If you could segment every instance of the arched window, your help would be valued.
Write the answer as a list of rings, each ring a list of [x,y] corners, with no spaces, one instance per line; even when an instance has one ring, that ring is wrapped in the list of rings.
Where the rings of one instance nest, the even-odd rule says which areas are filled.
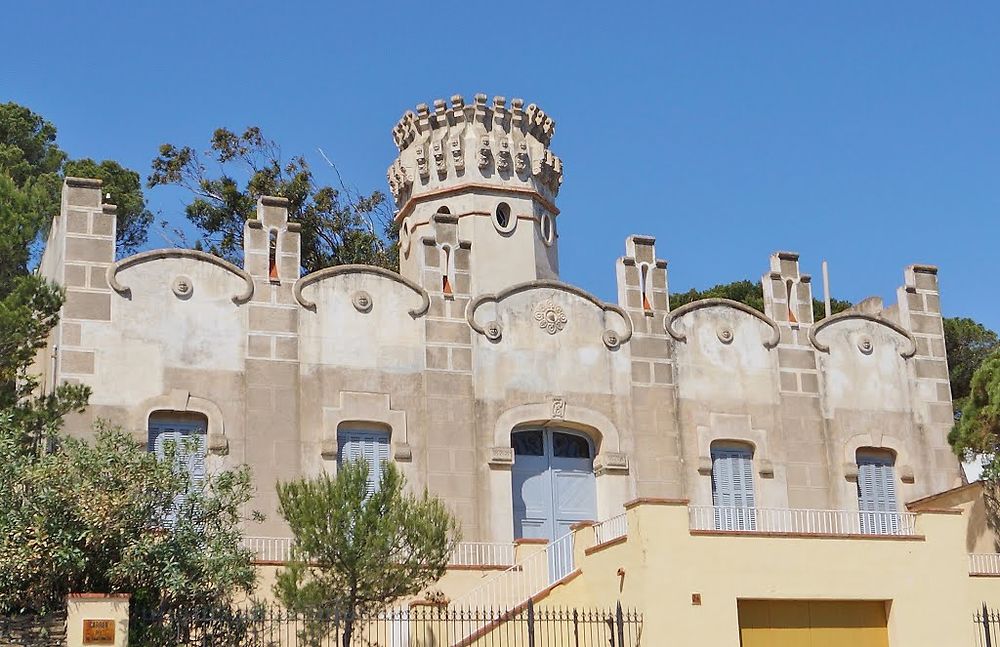
[[[648,312],[652,310],[649,285],[649,276],[650,266],[643,262],[640,266],[640,286],[642,306],[644,310]]]
[[[795,312],[797,306],[795,294],[795,289],[793,281],[790,278],[786,283],[788,318],[789,323],[798,323]]]
[[[454,263],[452,255],[452,249],[450,245],[444,245],[441,249],[441,267],[440,269],[442,277],[442,291],[445,297],[451,297],[454,295],[453,284],[453,273]]]
[[[387,429],[361,424],[343,424],[338,429],[338,467],[348,461],[362,460],[368,464],[368,490],[369,494],[377,490],[383,471],[383,465],[390,460],[390,433]]]
[[[856,453],[858,469],[857,487],[860,516],[860,529],[862,534],[895,534],[899,528],[898,504],[896,491],[895,456],[893,452],[884,449],[870,448],[859,448]]]
[[[277,230],[271,229],[269,235],[269,279],[273,281],[279,280],[278,266],[277,261]]]
[[[715,511],[716,528],[723,530],[754,530],[756,526],[754,481],[753,474],[753,448],[749,444],[726,441],[713,443],[711,447],[712,471],[712,494]]]
[[[207,419],[204,415],[187,412],[157,411],[151,414],[148,421],[148,440],[147,449],[161,460],[172,459],[177,470],[182,471],[188,475],[190,490],[198,490],[204,487],[206,476],[205,460],[207,445]],[[182,493],[175,499],[173,510],[167,518],[171,523],[186,500],[186,496]]]

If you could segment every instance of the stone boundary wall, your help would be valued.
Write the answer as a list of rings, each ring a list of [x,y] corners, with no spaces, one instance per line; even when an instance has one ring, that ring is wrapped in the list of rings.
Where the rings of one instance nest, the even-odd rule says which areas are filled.
[[[66,643],[66,613],[54,613],[46,616],[30,615],[0,616],[0,647],[64,647]]]

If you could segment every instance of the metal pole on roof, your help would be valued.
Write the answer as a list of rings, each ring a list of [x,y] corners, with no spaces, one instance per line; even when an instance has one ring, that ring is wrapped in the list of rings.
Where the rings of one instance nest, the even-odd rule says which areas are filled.
[[[822,263],[822,272],[824,296],[825,317],[830,317],[832,313],[831,310],[831,302],[829,285],[828,264],[825,260]]]

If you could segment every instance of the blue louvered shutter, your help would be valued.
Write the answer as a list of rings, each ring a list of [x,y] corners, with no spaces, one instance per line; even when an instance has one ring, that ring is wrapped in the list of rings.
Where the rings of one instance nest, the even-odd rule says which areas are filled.
[[[725,530],[753,530],[756,526],[752,452],[749,448],[737,447],[720,447],[712,449],[712,483],[713,503],[715,507],[716,527]]]
[[[369,468],[368,485],[368,493],[374,492],[381,478],[384,463],[389,462],[389,433],[381,431],[344,429],[338,432],[338,463],[362,459],[367,463]]]
[[[858,498],[861,532],[865,534],[893,534],[898,531],[898,509],[893,458],[888,455],[858,453]]]
[[[150,420],[148,431],[148,441],[147,448],[161,460],[166,459],[168,446],[173,445],[175,466],[189,475],[191,491],[204,488],[206,477],[205,458],[207,449],[205,424],[197,422],[172,420],[163,418]],[[185,494],[181,493],[175,499],[173,508],[168,514],[168,523],[172,524],[175,520],[177,512],[183,505],[186,500]]]

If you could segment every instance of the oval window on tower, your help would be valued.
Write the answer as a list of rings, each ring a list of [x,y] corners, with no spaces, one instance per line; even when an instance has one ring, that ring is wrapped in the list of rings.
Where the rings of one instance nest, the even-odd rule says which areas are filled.
[[[554,240],[554,223],[550,214],[544,213],[539,220],[539,233],[545,245],[551,246]]]
[[[510,207],[506,202],[502,202],[497,205],[494,216],[494,222],[496,229],[502,233],[509,233],[513,230],[517,220],[512,216]]]

